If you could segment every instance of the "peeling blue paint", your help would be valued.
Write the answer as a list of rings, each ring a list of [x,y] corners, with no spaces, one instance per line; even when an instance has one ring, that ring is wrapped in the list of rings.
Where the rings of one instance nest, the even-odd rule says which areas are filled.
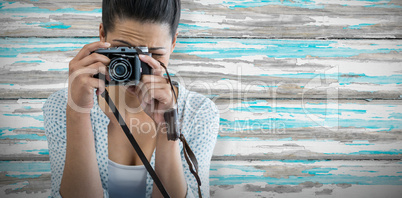
[[[292,137],[287,137],[289,138],[283,138],[276,141],[292,141]]]
[[[0,83],[0,85],[5,85],[14,86],[14,84],[8,83]]]
[[[256,85],[259,87],[277,87],[279,86],[269,85]]]
[[[263,106],[251,105],[247,107],[242,107],[230,108],[230,110],[246,112],[262,113],[267,112],[281,113],[302,114],[311,114],[332,115],[340,115],[344,113],[346,113],[365,114],[366,110],[344,109],[319,108],[313,108],[307,107],[303,108],[289,107],[272,107],[267,105]]]
[[[3,135],[5,134],[4,132],[5,130],[10,131],[12,131],[18,129],[23,129],[21,130],[27,129],[31,129],[44,130],[44,128],[42,127],[29,127],[17,128],[3,127],[1,128],[0,129],[0,139],[10,139],[27,140],[34,140],[45,141],[47,140],[46,136],[40,136],[37,134],[23,134],[7,135]]]
[[[378,172],[380,171],[376,171],[364,170],[350,170],[352,171],[365,172],[373,173]]]
[[[44,63],[44,61],[40,60],[31,60],[27,61],[17,61],[14,63]]]
[[[397,74],[393,74],[388,76],[368,76],[364,75],[360,77],[342,77],[342,74],[340,74],[339,80],[339,84],[342,85],[346,85],[353,83],[362,83],[381,84],[402,84],[402,75]]]
[[[55,10],[51,10],[37,7],[21,7],[9,8],[5,8],[5,6],[3,5],[9,4],[9,5],[14,3],[16,2],[5,2],[3,1],[0,8],[1,9],[0,12],[3,13],[37,13],[56,14],[70,13],[79,14],[93,14],[97,13],[101,14],[102,13],[101,9],[95,9],[91,11],[80,11],[73,8],[64,8]]]
[[[76,45],[83,45],[97,41],[99,41],[99,38],[71,38],[67,39],[63,38],[51,38],[53,39],[45,38],[0,38],[0,45],[6,46],[12,44],[18,44],[18,46],[10,48],[11,47],[0,47],[0,57],[16,57],[21,54],[28,53],[38,52],[57,51],[72,51],[81,47],[75,47],[77,46],[67,47],[49,47],[49,45],[69,44]]]
[[[241,8],[260,7],[273,5],[274,6],[279,6],[296,7],[310,9],[322,9],[325,7],[322,5],[320,5],[311,0],[291,0],[293,1],[287,0],[246,0],[248,1],[241,0],[238,0],[234,1],[226,1],[222,4],[233,10],[237,8]]]
[[[379,4],[367,5],[363,7],[369,7],[384,8],[402,8],[402,6],[396,5],[392,3],[391,4],[389,3],[382,3],[384,4]]]
[[[279,161],[285,163],[294,163],[309,164],[313,164],[319,162],[328,161],[332,161],[330,160],[260,160],[263,161],[270,161],[274,162]]]
[[[323,173],[328,173],[333,170],[339,170],[336,168],[324,168],[320,167],[318,168],[314,168],[306,170],[303,170],[302,173],[306,173],[310,174],[315,175]]]
[[[333,174],[318,174],[318,175],[302,177],[294,176],[290,176],[287,178],[281,178],[267,177],[252,175],[210,175],[210,185],[229,185],[244,184],[251,183],[262,182],[273,185],[298,185],[307,181],[312,182],[317,182],[323,184],[341,184],[348,183],[346,184],[369,185],[402,185],[402,176],[355,176],[347,174],[331,175]]]
[[[255,137],[234,137],[226,136],[222,136],[219,134],[218,133],[217,139],[220,141],[259,141],[262,139]]]
[[[364,146],[375,145],[373,144],[365,143],[367,144],[362,143],[349,143],[351,144],[346,144],[344,145],[355,146]]]
[[[267,103],[267,100],[255,100],[251,101],[243,101],[240,103],[245,104],[254,104],[263,103]]]
[[[381,151],[367,150],[363,150],[358,152],[344,153],[325,153],[323,154],[332,155],[401,155],[402,153],[402,149],[392,149],[388,151]]]
[[[239,119],[232,121],[222,118],[220,118],[220,122],[221,132],[248,131],[258,131],[264,133],[280,133],[280,130],[284,130],[288,128],[305,128],[328,127],[351,127],[362,128],[377,129],[381,129],[381,131],[390,131],[393,129],[402,129],[402,122],[399,120],[379,120],[357,119],[350,119],[326,118],[321,121],[319,120],[310,120],[288,119],[273,117],[269,118],[263,119],[249,119],[243,120]],[[323,123],[324,125],[320,125]]]
[[[342,29],[361,29],[363,27],[375,25],[376,24],[366,23],[362,23],[362,24],[347,26],[349,27],[345,27]]]
[[[217,39],[191,38],[179,38],[177,43],[183,45],[177,45],[175,49],[176,53],[192,54],[204,58],[237,58],[242,57],[246,54],[250,56],[260,55],[275,58],[304,58],[307,56],[330,57],[349,57],[358,55],[362,53],[389,53],[392,51],[400,52],[402,49],[400,46],[396,46],[388,48],[368,49],[355,49],[347,47],[337,46],[338,41],[312,40],[289,40],[267,39]],[[12,48],[4,47],[0,47],[0,57],[15,57],[20,54],[45,51],[71,51],[80,48],[72,45],[82,45],[94,42],[99,40],[99,38],[54,38],[50,39],[46,38],[1,38],[0,45],[8,45],[16,43],[22,47],[16,47]],[[293,75],[295,78],[313,78],[318,76],[314,73],[301,73]],[[235,44],[228,48],[221,48],[219,42],[228,42],[239,43],[239,48]],[[57,47],[48,47],[54,44],[70,44],[73,46]],[[325,78],[339,78],[338,74],[327,74]],[[256,48],[244,48],[243,45],[256,45]],[[206,51],[217,51],[213,54],[204,53]],[[401,79],[401,76],[395,76],[396,80]],[[210,44],[205,46],[200,46],[200,44]],[[287,75],[287,77],[292,77],[292,73]]]
[[[19,114],[2,114],[5,116],[12,116],[25,117],[32,118],[39,121],[44,121],[43,116],[44,115],[39,115],[35,116],[35,115]]]
[[[9,171],[22,172],[50,172],[51,170],[50,166],[50,162],[25,162],[7,161],[0,161],[0,170],[2,171],[6,171],[11,172]]]
[[[252,166],[233,165],[227,164],[214,164],[213,162],[210,166],[210,170],[214,171],[218,171],[221,168],[230,168],[243,171],[246,172],[265,172],[265,170],[258,169]]]
[[[179,28],[181,32],[188,32],[190,30],[204,30],[211,29],[210,27],[206,26],[202,26],[195,24],[186,24],[180,23],[178,27]]]
[[[48,69],[48,71],[67,71],[70,69],[68,68],[64,68],[56,69],[50,68],[52,69]]]
[[[387,118],[401,119],[402,119],[402,113],[391,113],[389,117]]]
[[[14,175],[6,174],[7,175],[5,176],[12,177],[20,179],[33,178],[37,178],[41,176],[40,174],[36,174],[30,175],[26,174]]]
[[[25,23],[28,25],[38,25],[40,27],[48,29],[67,29],[71,27],[71,25],[64,25],[64,23],[60,22],[43,22],[39,23]]]
[[[363,49],[355,49],[348,47],[337,46],[338,41],[310,40],[286,40],[264,39],[212,39],[210,40],[193,38],[191,39],[179,39],[178,43],[187,45],[180,46],[176,46],[175,52],[182,53],[190,53],[203,58],[219,58],[223,59],[228,58],[236,58],[244,56],[246,54],[250,56],[258,55],[275,58],[304,58],[307,56],[330,57],[347,57],[356,56],[363,53],[369,54],[372,53],[388,53],[392,51],[400,52],[402,48],[395,46],[391,48]],[[238,48],[234,43],[231,48],[220,48],[219,42],[223,41],[226,41],[240,44]],[[219,52],[214,54],[196,53],[199,52],[203,52],[206,51],[212,51]],[[243,45],[256,45],[256,48],[244,48]],[[198,44],[207,43],[211,45],[203,46]]]
[[[340,85],[348,85],[352,83],[361,83],[382,84],[401,84],[402,82],[402,75],[398,74],[394,74],[387,76],[368,76],[364,74],[346,73],[331,73],[327,74],[313,73],[296,73],[294,74],[260,74],[260,76],[266,76],[286,78],[290,78],[313,79],[333,79],[338,80],[338,81]]]
[[[36,152],[41,155],[49,155],[49,150],[47,149],[33,149],[31,150],[24,150],[22,151],[31,152]]]

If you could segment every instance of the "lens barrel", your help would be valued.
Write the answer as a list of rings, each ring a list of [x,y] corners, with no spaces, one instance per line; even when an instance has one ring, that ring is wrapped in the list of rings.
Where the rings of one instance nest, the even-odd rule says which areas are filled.
[[[109,74],[111,79],[120,82],[129,81],[132,74],[132,66],[130,62],[124,58],[120,57],[118,57],[112,59],[109,65]]]

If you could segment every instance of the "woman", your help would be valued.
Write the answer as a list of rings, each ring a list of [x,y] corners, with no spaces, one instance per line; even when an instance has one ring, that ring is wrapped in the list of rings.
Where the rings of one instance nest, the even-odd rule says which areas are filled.
[[[172,80],[177,97],[177,102],[172,95],[172,89],[163,75],[164,71],[160,62],[167,66],[170,56],[174,49],[178,35],[177,31],[180,15],[180,0],[155,1],[151,0],[104,0],[102,6],[102,22],[99,29],[100,41],[85,45],[71,61],[69,65],[69,87],[51,95],[43,106],[45,130],[48,141],[51,170],[52,197],[158,197],[162,196],[120,127],[118,122],[100,94],[106,89],[104,81],[94,78],[93,74],[104,73],[110,81],[106,68],[110,61],[108,57],[92,52],[100,48],[130,46],[147,46],[153,56],[140,56],[141,61],[148,63],[153,69],[153,75],[143,75],[138,86],[110,86],[106,88],[148,160],[171,197],[198,197],[198,188],[196,180],[190,172],[182,151],[183,144],[178,141],[167,141],[164,125],[163,112],[177,105],[180,130],[186,138],[198,161],[198,173],[202,183],[201,190],[202,197],[209,197],[209,173],[210,161],[218,132],[219,120],[219,113],[214,103],[203,95],[186,90],[182,84]]]

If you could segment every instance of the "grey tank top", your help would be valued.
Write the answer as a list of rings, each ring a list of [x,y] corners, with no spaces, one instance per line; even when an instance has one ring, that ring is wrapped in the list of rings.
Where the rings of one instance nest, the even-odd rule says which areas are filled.
[[[144,165],[131,166],[119,164],[108,159],[108,176],[109,174],[108,183],[108,190],[110,198],[121,198],[125,197],[140,198],[144,198],[146,191],[146,181],[147,171]]]

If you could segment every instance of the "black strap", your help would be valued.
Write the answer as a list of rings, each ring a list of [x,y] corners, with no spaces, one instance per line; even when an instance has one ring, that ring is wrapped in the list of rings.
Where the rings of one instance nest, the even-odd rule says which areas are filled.
[[[173,131],[168,131],[168,133],[172,136],[179,136],[171,138],[168,136],[169,141],[170,140],[175,140],[179,139],[182,141],[183,145],[183,153],[185,157],[185,159],[189,167],[191,173],[193,174],[197,181],[199,198],[202,198],[201,189],[201,181],[198,174],[198,163],[196,158],[185,138],[183,134],[182,134],[180,130],[178,132],[175,130],[178,130],[176,126],[168,128],[168,129]],[[168,71],[164,63],[158,60],[161,66],[165,69],[171,89],[175,98],[177,103],[177,95],[173,87],[173,85]],[[175,108],[175,109],[177,113],[175,114],[171,114],[170,116],[174,115],[173,116],[173,120],[168,124],[174,124],[175,126],[178,113],[178,108]],[[193,165],[195,169],[195,171],[194,172]],[[163,116],[166,116],[166,112],[165,115]]]
[[[168,193],[165,189],[158,177],[156,173],[151,166],[145,156],[140,147],[131,133],[125,122],[122,117],[112,100],[110,98],[107,90],[105,88],[105,91],[101,94],[103,98],[104,98],[111,109],[127,137],[137,153],[141,160],[144,165],[154,181],[162,195],[166,198],[170,198],[169,194]]]
[[[162,184],[158,177],[156,173],[151,166],[145,156],[140,147],[131,133],[124,120],[116,107],[113,102],[110,98],[107,89],[100,95],[104,98],[111,109],[123,130],[132,145],[149,173],[163,196],[166,198],[170,198],[168,193]],[[199,198],[202,198],[201,190],[200,185],[201,187],[201,181],[198,174],[198,163],[196,158],[184,136],[180,131],[180,135],[179,139],[183,142],[183,152],[191,173],[193,174],[196,179],[198,186],[198,190]],[[177,102],[177,96],[174,89],[168,72],[166,67],[163,63],[159,61],[161,65],[165,70],[167,74],[169,83],[173,92],[173,94]],[[177,140],[177,138],[173,138],[170,140]],[[177,107],[175,111],[178,111]],[[193,168],[194,165],[194,170]]]
[[[194,154],[190,148],[185,138],[181,132],[180,137],[181,142],[182,140],[183,146],[183,152],[187,163],[188,163],[190,171],[193,174],[197,181],[198,187],[198,193],[200,198],[202,198],[201,189],[200,190],[201,182],[201,181],[198,174],[198,163]],[[194,164],[195,170],[194,172],[193,166]],[[189,157],[191,159],[191,163],[189,159]]]

